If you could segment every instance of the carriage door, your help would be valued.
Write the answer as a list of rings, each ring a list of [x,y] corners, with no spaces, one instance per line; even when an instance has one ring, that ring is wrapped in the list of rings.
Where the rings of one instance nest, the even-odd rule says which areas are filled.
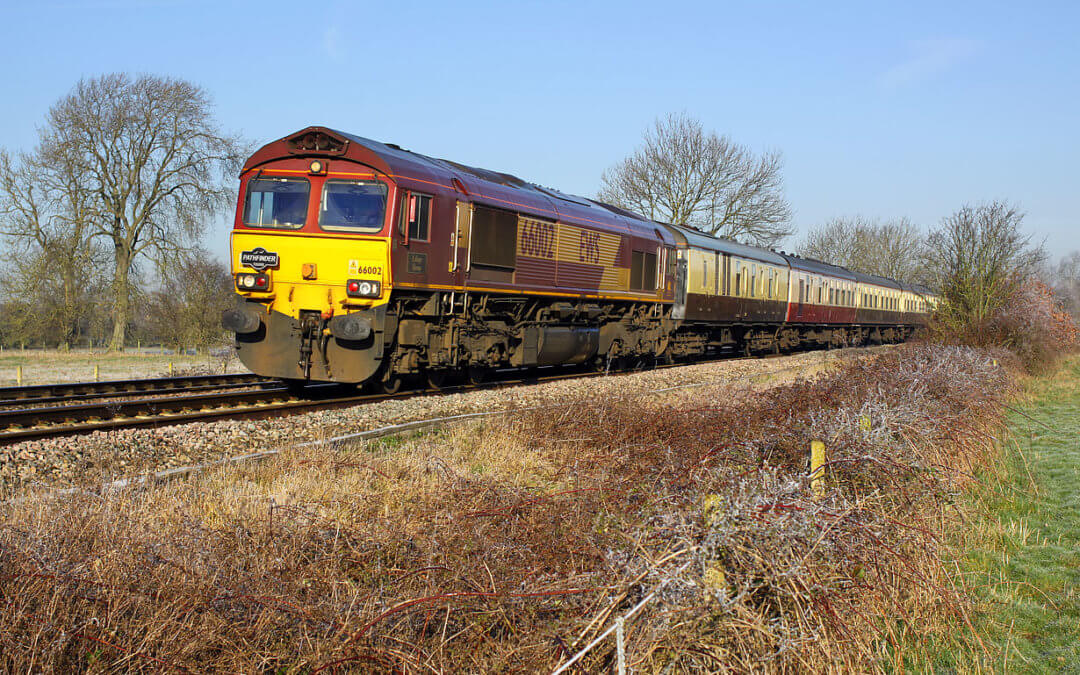
[[[722,278],[722,286],[721,291],[724,296],[727,296],[731,294],[731,269],[730,254],[722,254],[721,276]]]
[[[799,280],[798,303],[796,317],[802,317],[803,313],[803,305],[806,293],[805,283],[804,279],[800,276]]]

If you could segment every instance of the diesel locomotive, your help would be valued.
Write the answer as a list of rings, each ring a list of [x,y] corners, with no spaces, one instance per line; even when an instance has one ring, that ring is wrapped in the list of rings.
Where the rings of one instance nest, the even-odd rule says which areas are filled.
[[[608,367],[641,361],[670,361],[726,351],[750,353],[902,341],[927,321],[936,301],[928,289],[711,236],[690,228],[657,222],[607,204],[523,181],[515,176],[438,159],[324,127],[310,127],[259,148],[244,164],[230,249],[238,305],[223,314],[223,325],[235,334],[239,358],[252,372],[293,382],[375,382],[392,392],[408,377],[422,377],[435,387],[456,373],[480,380],[496,369],[580,364]]]

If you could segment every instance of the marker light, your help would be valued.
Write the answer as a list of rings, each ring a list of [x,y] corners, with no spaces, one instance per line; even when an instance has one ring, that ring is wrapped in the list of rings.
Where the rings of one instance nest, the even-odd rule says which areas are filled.
[[[348,280],[346,286],[347,295],[351,297],[379,297],[381,289],[380,281],[360,280]]]

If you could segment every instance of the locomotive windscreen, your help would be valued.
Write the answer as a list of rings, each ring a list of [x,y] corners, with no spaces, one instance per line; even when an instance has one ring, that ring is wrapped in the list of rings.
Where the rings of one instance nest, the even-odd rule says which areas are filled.
[[[244,213],[244,224],[249,226],[297,229],[303,226],[306,220],[310,182],[306,179],[281,178],[283,179],[257,179],[249,181]]]
[[[375,232],[383,227],[387,190],[386,184],[375,181],[327,180],[324,187],[320,217],[320,226],[325,229],[368,230]]]

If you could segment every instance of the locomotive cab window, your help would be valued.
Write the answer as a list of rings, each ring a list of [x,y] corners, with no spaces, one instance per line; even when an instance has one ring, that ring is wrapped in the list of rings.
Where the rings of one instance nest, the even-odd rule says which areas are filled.
[[[302,178],[258,178],[248,182],[243,221],[245,225],[256,227],[294,229],[299,229],[305,224],[308,207],[310,187],[309,180]]]
[[[321,203],[319,224],[322,229],[346,231],[379,231],[383,225],[387,193],[386,185],[377,181],[358,181],[330,179],[325,182]]]
[[[403,215],[406,221],[408,241],[429,241],[429,228],[431,213],[432,196],[409,193],[404,202]]]

